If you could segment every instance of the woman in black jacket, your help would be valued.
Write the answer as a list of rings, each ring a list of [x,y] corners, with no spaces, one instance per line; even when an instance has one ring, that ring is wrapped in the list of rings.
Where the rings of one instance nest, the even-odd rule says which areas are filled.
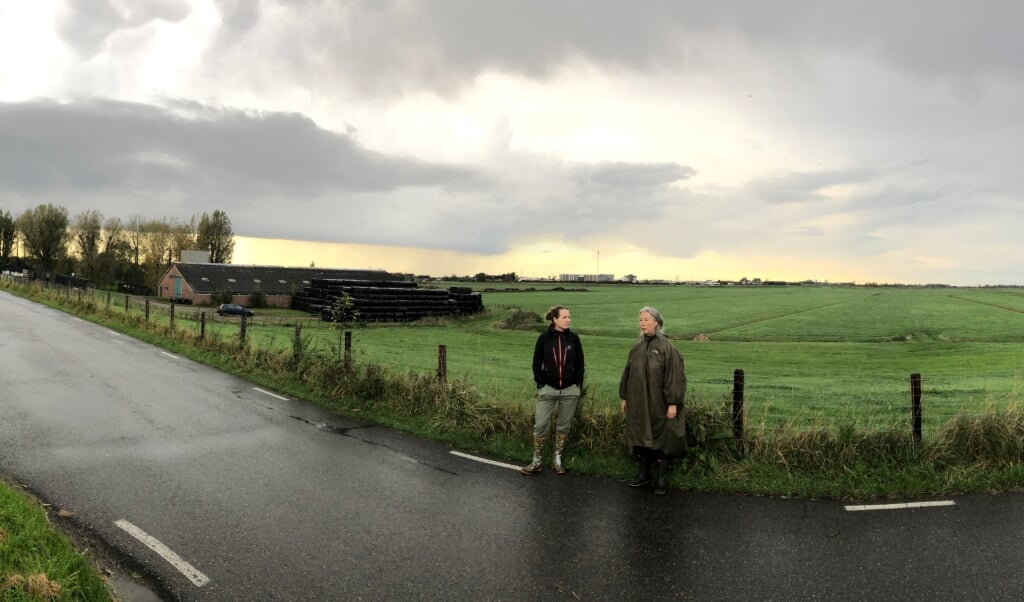
[[[552,417],[557,407],[557,418],[554,453],[552,468],[556,474],[565,474],[562,456],[583,386],[584,370],[584,353],[579,337],[569,330],[571,319],[569,309],[564,306],[554,306],[546,313],[545,318],[550,321],[548,329],[537,338],[533,359],[533,374],[538,390],[533,437],[533,458],[531,463],[521,469],[522,474],[529,475],[541,472],[543,468],[541,457],[550,430]]]

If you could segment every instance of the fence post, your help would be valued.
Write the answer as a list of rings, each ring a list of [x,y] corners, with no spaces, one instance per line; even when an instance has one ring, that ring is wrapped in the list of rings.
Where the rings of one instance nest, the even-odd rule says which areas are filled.
[[[206,320],[206,315],[205,311],[200,311],[200,331],[199,340],[205,340]]]
[[[124,308],[126,315],[129,311],[129,296],[126,294],[124,298]]]
[[[145,321],[148,322],[150,317],[150,300],[146,298],[145,303]]]
[[[301,330],[302,325],[301,321],[296,321],[293,346],[293,360],[297,363],[301,362],[303,349],[302,347]]]
[[[345,331],[344,334],[344,363],[343,363],[345,375],[349,375],[351,371],[352,357],[351,331]]]
[[[240,342],[243,343],[246,341],[247,325],[247,316],[243,315],[240,322]]]
[[[922,413],[921,400],[922,394],[921,377],[921,373],[913,373],[910,377],[911,390],[912,418],[912,432],[914,443],[920,443],[922,438]]]
[[[447,371],[447,356],[446,345],[442,344],[438,346],[438,378],[440,383],[442,384],[446,383]]]
[[[170,328],[173,329],[175,324],[175,306],[172,301],[169,306],[169,312]]]
[[[112,296],[111,292],[107,291],[106,304],[106,308],[109,312],[111,305]]]
[[[732,396],[733,402],[732,410],[733,432],[733,438],[737,445],[741,445],[743,440],[743,432],[744,428],[743,417],[744,393],[744,371],[741,369],[734,369],[734,375]]]

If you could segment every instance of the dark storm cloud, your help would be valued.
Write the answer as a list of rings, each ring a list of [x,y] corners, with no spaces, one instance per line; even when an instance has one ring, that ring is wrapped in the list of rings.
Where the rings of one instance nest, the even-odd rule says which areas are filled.
[[[671,186],[694,176],[694,169],[673,163],[630,164],[626,163],[568,164],[549,159],[544,173],[532,181],[525,173],[495,173],[386,155],[363,148],[346,135],[323,129],[304,116],[288,113],[229,110],[181,100],[165,102],[162,106],[104,100],[94,100],[63,104],[50,101],[0,104],[0,183],[4,190],[3,203],[17,213],[46,201],[67,207],[72,215],[94,208],[109,216],[173,217],[182,220],[218,208],[228,211],[237,232],[252,236],[431,247],[490,253],[505,251],[509,239],[552,230],[572,239],[661,214],[678,200]]]
[[[361,192],[390,190],[405,186],[439,185],[468,175],[461,170],[404,159],[388,157],[361,148],[348,137],[319,128],[312,121],[300,115],[284,113],[256,113],[213,108],[194,103],[176,102],[164,108],[134,103],[96,100],[69,104],[46,102],[0,104],[0,177],[9,189],[32,194],[54,189],[95,190],[120,189],[127,180],[148,187],[243,195],[288,192],[296,195],[332,192]]]

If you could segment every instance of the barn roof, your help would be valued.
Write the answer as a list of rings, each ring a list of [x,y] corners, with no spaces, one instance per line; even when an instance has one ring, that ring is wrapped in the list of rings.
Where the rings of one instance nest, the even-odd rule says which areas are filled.
[[[258,290],[266,294],[294,294],[302,291],[314,279],[334,279],[363,280],[375,282],[402,280],[397,276],[383,270],[367,269],[342,269],[263,266],[247,266],[224,264],[175,263],[174,267],[197,294],[210,294],[224,292],[239,294],[248,294]]]

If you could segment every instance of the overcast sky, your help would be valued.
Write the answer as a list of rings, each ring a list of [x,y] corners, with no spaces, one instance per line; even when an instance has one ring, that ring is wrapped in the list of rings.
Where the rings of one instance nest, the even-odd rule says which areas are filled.
[[[1024,175],[1019,155],[1024,135],[1024,3],[1013,1],[665,1],[661,2],[418,0],[0,0],[0,208],[16,215],[43,202],[66,206],[71,215],[93,208],[107,216],[187,219],[218,208],[227,212],[239,237],[337,243],[347,251],[381,249],[372,266],[364,256],[327,254],[328,245],[303,246],[301,259],[266,254],[273,245],[240,244],[234,262],[381,268],[435,274],[518,271],[522,276],[601,272],[652,278],[766,278],[960,284],[1024,283]]]

